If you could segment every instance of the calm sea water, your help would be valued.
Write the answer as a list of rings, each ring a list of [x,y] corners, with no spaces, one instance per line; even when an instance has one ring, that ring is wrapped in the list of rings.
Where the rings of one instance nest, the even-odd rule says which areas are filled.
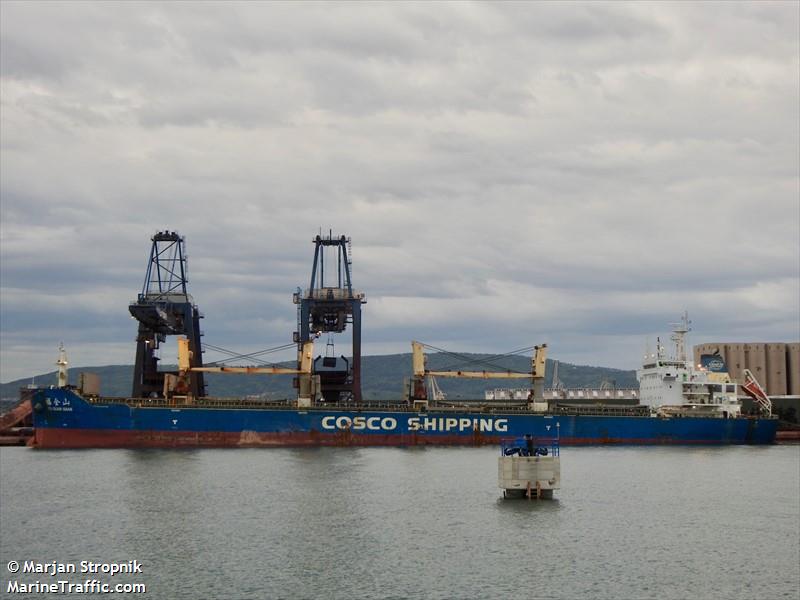
[[[796,600],[800,594],[800,446],[704,448],[563,448],[561,488],[554,501],[502,500],[496,485],[496,448],[358,449],[244,449],[177,451],[129,450],[50,451],[9,448],[0,449],[0,567],[3,597],[20,597],[6,592],[9,578],[24,581],[86,580],[87,576],[10,575],[7,561],[142,561],[143,574],[93,577],[103,581],[146,583],[148,598],[539,598],[555,599],[782,598]]]

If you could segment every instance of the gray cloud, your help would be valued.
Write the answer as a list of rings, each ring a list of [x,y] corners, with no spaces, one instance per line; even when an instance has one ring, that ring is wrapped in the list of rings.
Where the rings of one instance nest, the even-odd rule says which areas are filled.
[[[313,237],[320,228],[353,236],[355,284],[369,295],[364,315],[366,352],[406,351],[412,337],[455,349],[501,351],[546,340],[561,360],[629,368],[635,366],[646,336],[656,337],[686,307],[694,315],[695,339],[796,340],[800,337],[799,44],[797,7],[782,3],[670,4],[444,4],[218,3],[0,3],[0,194],[2,381],[50,368],[58,341],[65,340],[76,364],[131,362],[135,329],[126,305],[140,291],[152,232],[172,228],[187,236],[191,290],[203,313],[208,342],[250,351],[287,342],[295,325],[291,292],[308,284]]]

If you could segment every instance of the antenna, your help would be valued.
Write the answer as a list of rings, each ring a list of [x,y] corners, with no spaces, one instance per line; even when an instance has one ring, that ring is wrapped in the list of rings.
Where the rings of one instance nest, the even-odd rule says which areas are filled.
[[[670,339],[675,343],[675,352],[676,360],[683,362],[686,362],[685,338],[687,333],[691,331],[691,322],[688,317],[688,311],[685,310],[681,317],[681,321],[678,323],[673,323],[669,324],[673,327],[673,332]]]

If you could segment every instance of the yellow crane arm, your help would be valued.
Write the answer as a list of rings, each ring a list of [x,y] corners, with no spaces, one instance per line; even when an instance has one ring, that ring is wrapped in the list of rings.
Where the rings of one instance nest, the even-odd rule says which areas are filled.
[[[235,367],[221,366],[219,367],[191,367],[187,370],[194,372],[208,372],[217,373],[240,374],[302,374],[305,372],[298,369],[294,369],[277,367],[261,367],[249,366]]]
[[[531,373],[500,372],[482,371],[431,371],[426,369],[423,347],[421,343],[412,340],[412,363],[414,375],[420,377],[431,375],[437,377],[468,378],[524,379],[543,379],[545,375],[545,366],[547,345],[535,346],[531,367]]]
[[[504,372],[474,371],[433,371],[425,370],[424,374],[429,376],[459,378],[482,378],[486,379],[490,378],[505,379],[530,379],[532,376],[528,373]]]
[[[218,367],[190,367],[191,355],[188,339],[184,337],[178,337],[178,365],[179,371],[184,372],[192,371],[197,372],[206,372],[236,374],[289,374],[310,375],[312,371],[313,357],[313,341],[304,342],[301,355],[299,359],[300,369],[295,369],[280,367],[257,367],[253,366],[231,367],[224,366]]]

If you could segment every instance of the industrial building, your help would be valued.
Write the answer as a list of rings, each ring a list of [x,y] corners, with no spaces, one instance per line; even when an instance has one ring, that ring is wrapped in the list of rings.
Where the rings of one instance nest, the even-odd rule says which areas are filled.
[[[717,355],[723,360],[731,377],[742,384],[744,368],[750,370],[769,396],[800,396],[800,343],[756,343],[719,342],[715,343],[706,343],[694,346],[694,364],[700,364],[702,355]]]

